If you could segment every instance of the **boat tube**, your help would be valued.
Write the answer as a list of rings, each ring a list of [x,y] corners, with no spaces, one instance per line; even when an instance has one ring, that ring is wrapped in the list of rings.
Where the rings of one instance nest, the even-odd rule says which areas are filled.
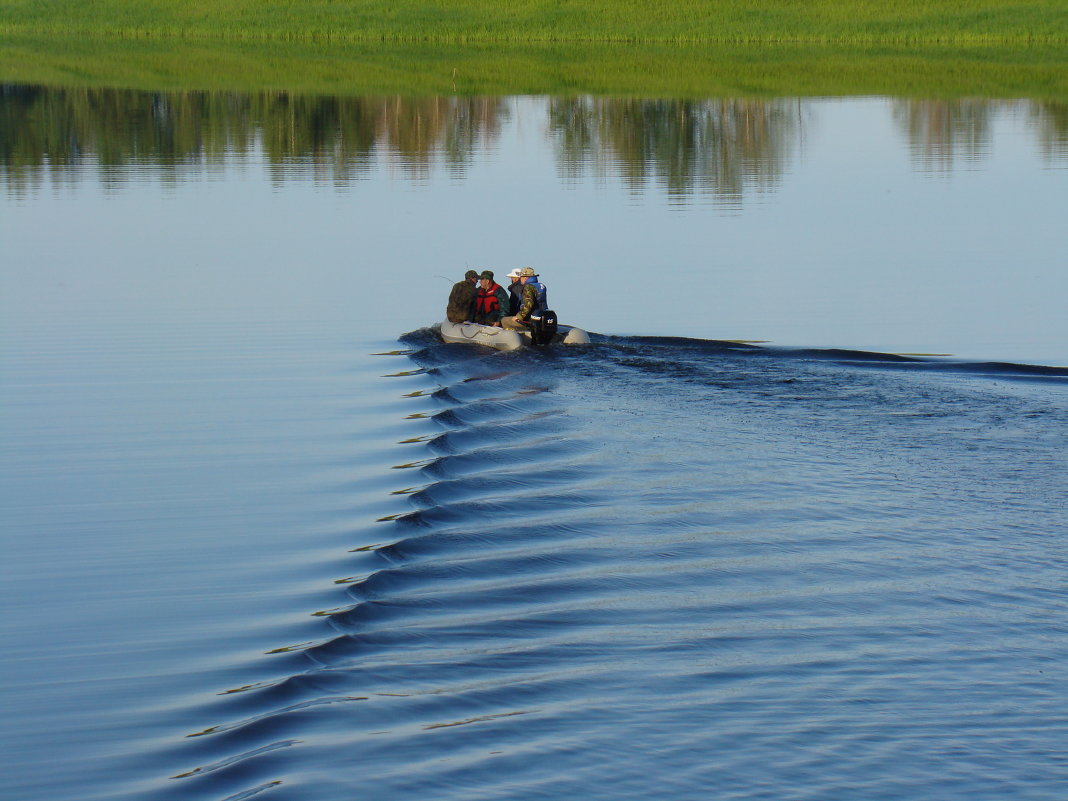
[[[531,331],[527,329],[519,330],[501,328],[468,322],[460,323],[453,323],[446,320],[439,325],[439,334],[446,343],[472,343],[486,346],[500,350],[514,350],[526,345],[530,346],[535,345]],[[573,345],[591,343],[587,331],[572,326],[558,325],[551,341],[555,344]]]

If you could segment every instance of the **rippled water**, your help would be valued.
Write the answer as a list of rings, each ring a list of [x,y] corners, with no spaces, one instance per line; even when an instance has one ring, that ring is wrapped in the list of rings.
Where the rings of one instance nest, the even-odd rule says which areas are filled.
[[[268,147],[221,155],[211,168],[159,154],[121,170],[78,153],[67,166],[51,154],[30,170],[4,165],[0,447],[2,795],[22,800],[446,799],[1061,799],[1067,781],[1066,740],[1068,369],[994,360],[1064,364],[1063,317],[1056,317],[1064,170],[1021,147],[1018,132],[983,138],[982,111],[961,103],[959,124],[978,136],[965,170],[947,149],[835,133],[850,118],[865,131],[887,102],[800,103],[806,127],[723,147],[738,160],[717,164],[707,138],[667,151],[680,104],[603,104],[604,120],[591,128],[599,102],[521,100],[498,138],[448,168],[370,155],[377,173],[340,187],[322,161],[272,157]],[[555,265],[555,301],[598,333],[589,348],[503,353],[441,343],[427,325],[439,317],[447,283],[470,252],[496,265],[518,254]],[[705,105],[698,131],[763,110],[770,125],[795,103]],[[635,107],[647,115],[652,161],[604,156],[625,146]],[[952,340],[973,354],[954,361],[884,355],[905,337],[924,352]],[[750,335],[797,347],[764,347],[710,338],[709,308]],[[901,164],[866,160],[864,151],[901,156]],[[828,216],[863,197],[848,221]],[[678,306],[678,286],[703,302]],[[530,124],[548,106],[548,128]]]
[[[313,328],[299,333],[315,354],[260,331],[213,332],[229,357],[208,360],[195,338],[180,347],[86,344],[84,370],[56,372],[48,350],[20,360],[8,351],[9,389],[21,426],[8,434],[7,523],[33,536],[6,565],[6,705],[25,721],[23,734],[6,728],[16,798],[280,798],[593,798],[772,798],[1059,798],[1068,772],[1062,754],[1068,638],[1064,584],[1068,371],[987,364],[950,365],[845,352],[782,351],[689,340],[603,337],[590,349],[501,354],[439,343],[430,331],[413,332],[402,344],[337,341]],[[66,568],[49,581],[39,567],[49,561]]]

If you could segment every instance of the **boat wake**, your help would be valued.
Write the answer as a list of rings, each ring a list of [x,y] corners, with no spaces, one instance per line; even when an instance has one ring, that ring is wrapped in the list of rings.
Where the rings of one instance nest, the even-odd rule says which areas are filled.
[[[403,356],[417,366],[382,379],[418,385],[396,408],[419,430],[399,444],[391,495],[402,507],[358,527],[335,607],[319,611],[305,643],[279,648],[268,677],[230,690],[206,711],[218,721],[190,733],[182,770],[162,797],[368,798],[521,799],[575,795],[595,799],[674,797],[754,798],[753,775],[791,799],[827,797],[834,782],[856,780],[866,796],[901,797],[941,782],[944,750],[960,744],[960,787],[938,786],[954,799],[1015,785],[1006,740],[1041,756],[1029,764],[1050,782],[1031,782],[1030,799],[1046,799],[1064,767],[1054,757],[1064,736],[1058,688],[1068,648],[1059,617],[1043,617],[1063,581],[1063,559],[1049,551],[1068,531],[1064,515],[1068,369],[968,363],[847,351],[786,350],[699,340],[596,336],[592,348],[501,351],[445,344],[429,328],[405,336]]]

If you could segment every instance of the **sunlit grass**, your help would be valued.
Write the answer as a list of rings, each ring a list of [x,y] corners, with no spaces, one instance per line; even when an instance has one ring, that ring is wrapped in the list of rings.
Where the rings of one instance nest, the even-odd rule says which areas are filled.
[[[655,44],[752,43],[1005,45],[1068,42],[1068,4],[1061,0],[661,0],[431,0],[115,0],[72,2],[68,0],[0,0],[0,33],[211,39],[324,40],[356,42],[501,43],[629,42]]]
[[[887,95],[917,97],[1068,98],[1068,72],[1062,47],[834,47],[803,45],[701,47],[657,45],[590,45],[464,46],[389,44],[361,45],[302,42],[231,42],[68,39],[52,37],[0,37],[0,81],[57,86],[105,86],[146,89],[231,89],[248,91],[279,89],[325,94],[589,94],[675,97],[740,96]]]

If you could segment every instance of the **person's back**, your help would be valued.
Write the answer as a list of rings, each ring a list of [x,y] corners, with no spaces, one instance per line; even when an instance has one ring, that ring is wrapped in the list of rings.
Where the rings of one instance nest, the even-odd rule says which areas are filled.
[[[515,268],[508,275],[511,282],[507,289],[509,304],[507,315],[514,316],[518,311],[522,302],[522,297],[523,285],[520,281],[520,268]]]
[[[509,314],[513,315],[517,313],[522,303],[522,297],[523,285],[518,282],[510,285],[508,289],[509,301]]]
[[[537,292],[537,310],[549,309],[547,298],[547,287],[541,282],[540,277],[536,275],[528,281],[527,286],[533,286]]]
[[[520,308],[527,310],[525,315],[517,311],[518,316],[538,316],[539,312],[549,308],[547,300],[547,287],[542,283],[539,275],[530,267],[524,267],[521,272],[521,279],[525,280],[522,286],[522,292]],[[530,306],[529,299],[531,287],[534,291],[534,304]]]
[[[448,301],[446,315],[448,321],[454,323],[461,323],[472,320],[477,292],[476,282],[479,274],[472,270],[468,270],[464,279],[453,286]]]

